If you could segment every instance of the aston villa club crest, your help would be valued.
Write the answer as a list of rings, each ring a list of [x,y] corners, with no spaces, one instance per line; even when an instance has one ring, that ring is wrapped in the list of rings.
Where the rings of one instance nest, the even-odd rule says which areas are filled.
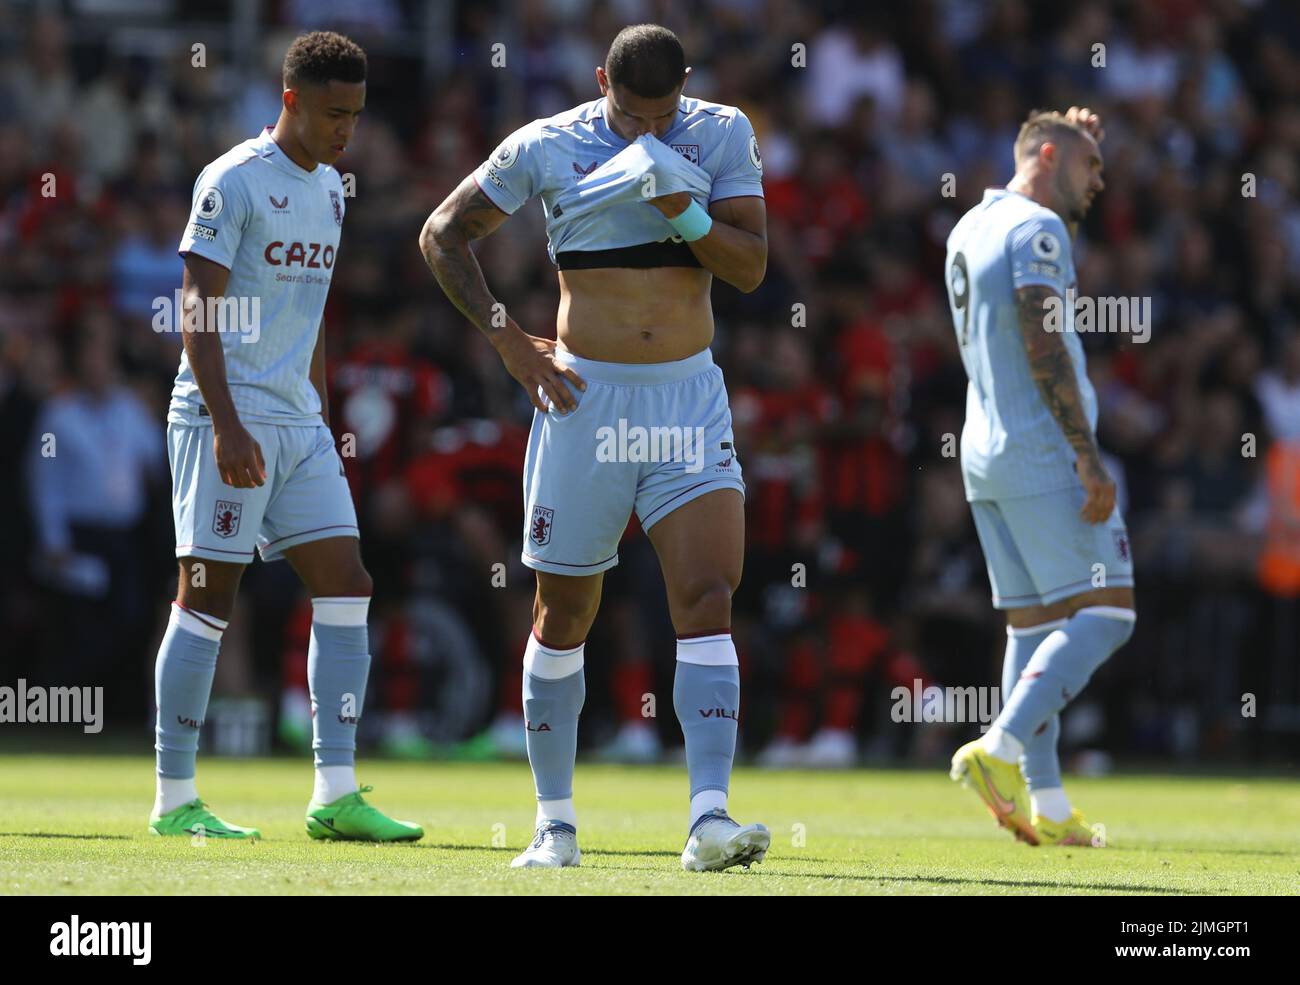
[[[692,164],[698,166],[700,165],[700,145],[692,144],[670,144],[671,148],[676,151]]]
[[[1114,540],[1116,553],[1120,561],[1127,562],[1130,560],[1130,547],[1126,531],[1114,531]]]
[[[530,539],[539,546],[544,546],[550,541],[553,522],[554,510],[536,505],[533,509],[530,527]]]
[[[330,194],[334,218],[337,224],[341,226],[343,219],[343,210],[341,198],[337,191],[331,189]]]
[[[242,504],[230,501],[216,501],[212,530],[218,536],[225,538],[233,537],[238,533]]]

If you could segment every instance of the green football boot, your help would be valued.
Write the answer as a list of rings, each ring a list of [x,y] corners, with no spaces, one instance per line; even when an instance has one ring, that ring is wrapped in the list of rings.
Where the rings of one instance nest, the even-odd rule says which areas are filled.
[[[423,836],[423,829],[416,823],[391,819],[365,801],[362,794],[371,792],[373,787],[367,785],[328,804],[310,803],[306,816],[307,833],[314,839],[326,839],[386,842],[417,841]]]
[[[149,829],[152,834],[163,836],[193,836],[217,838],[257,840],[261,838],[260,830],[227,823],[214,815],[203,801],[195,799],[161,816],[150,818]]]

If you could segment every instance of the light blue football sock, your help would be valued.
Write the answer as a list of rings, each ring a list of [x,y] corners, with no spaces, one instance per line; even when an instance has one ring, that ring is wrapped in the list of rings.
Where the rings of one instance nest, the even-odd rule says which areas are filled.
[[[696,800],[703,791],[720,791],[725,798],[728,789],[737,740],[740,692],[740,679],[737,655],[730,633],[717,633],[706,636],[678,638],[673,697],[675,710],[684,735],[688,775],[694,815],[698,813],[693,804],[713,803],[707,798]]]
[[[368,646],[367,616],[370,599],[365,597],[312,598],[313,617],[309,647],[307,673],[313,711],[313,746],[315,767],[354,766],[357,723],[361,717],[371,659]]]
[[[995,724],[1024,744],[1044,724],[1082,691],[1097,668],[1131,637],[1135,621],[1135,611],[1117,607],[1098,606],[1081,609],[1066,621],[1066,625],[1050,633],[1034,652]]]
[[[531,633],[524,655],[523,696],[527,751],[539,802],[572,800],[579,716],[585,700],[584,642],[567,649],[552,649],[541,642]]]
[[[1024,750],[1021,760],[1021,766],[1030,790],[1061,787],[1060,767],[1057,746],[1060,731],[1059,714],[1054,714],[1023,742]],[[1002,700],[1007,701],[1014,690],[1016,684],[1038,646],[1056,629],[1066,625],[1067,620],[1062,619],[1032,627],[1017,629],[1008,628],[1001,687]]]
[[[200,731],[205,717],[221,641],[227,622],[205,614],[193,612],[173,603],[168,625],[161,643],[155,666],[156,724],[156,771],[159,776],[169,780],[194,778]]]

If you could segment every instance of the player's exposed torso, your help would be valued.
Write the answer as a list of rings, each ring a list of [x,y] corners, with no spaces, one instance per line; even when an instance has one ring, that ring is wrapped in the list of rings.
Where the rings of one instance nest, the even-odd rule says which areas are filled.
[[[566,348],[585,358],[603,361],[638,363],[654,363],[681,360],[707,347],[713,339],[714,325],[710,297],[712,274],[703,269],[663,267],[642,269],[610,268],[559,272],[561,296],[557,316],[557,336]]]
[[[681,360],[709,346],[714,329],[710,298],[712,275],[701,266],[660,213],[645,202],[614,205],[592,216],[590,223],[570,226],[560,233],[555,199],[631,144],[610,126],[602,97],[544,121],[539,142],[528,152],[543,157],[535,192],[541,197],[548,222],[552,256],[558,264],[561,296],[557,317],[557,335],[565,347],[585,358],[610,362],[650,363]],[[730,123],[732,108],[683,97],[673,126],[660,139],[697,167],[714,170],[723,151],[718,134]],[[511,179],[511,145],[507,141],[477,175],[486,192],[488,183]],[[648,244],[658,258],[645,266],[621,265],[642,262],[625,255]]]
[[[559,271],[561,297],[557,315],[557,336],[566,347],[581,357],[603,361],[649,363],[681,360],[707,347],[712,341],[714,326],[710,297],[713,275],[701,267],[662,266],[642,268],[610,267],[587,269],[564,269]],[[628,142],[612,131],[602,111],[594,140],[583,141],[582,150],[597,154],[591,161],[574,162],[575,173],[603,163],[626,146]],[[688,114],[679,110],[678,119],[663,141],[672,144],[677,136],[685,137],[683,124]]]

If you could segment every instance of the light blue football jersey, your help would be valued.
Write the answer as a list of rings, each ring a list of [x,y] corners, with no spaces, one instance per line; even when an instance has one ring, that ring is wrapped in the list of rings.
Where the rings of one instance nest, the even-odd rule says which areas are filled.
[[[1064,298],[1077,285],[1069,233],[1060,215],[1020,194],[1004,189],[987,189],[983,200],[961,218],[948,238],[945,270],[952,315],[968,380],[966,419],[961,438],[961,462],[967,500],[1005,499],[1048,492],[1078,484],[1074,453],[1032,379],[1019,324],[1014,290],[1031,285],[1046,285]],[[1067,305],[1062,313],[1063,341],[1070,354],[1088,422],[1095,432],[1097,417],[1096,394],[1087,376],[1083,348],[1074,326],[1074,311]]]
[[[319,162],[313,171],[305,171],[286,156],[266,129],[262,135],[241,143],[205,167],[195,183],[190,217],[178,249],[182,256],[189,251],[230,269],[225,296],[243,303],[256,320],[239,324],[247,330],[221,332],[228,385],[240,420],[294,425],[320,423],[320,400],[308,374],[337,254],[345,209],[342,181],[336,169]],[[187,424],[209,424],[211,418],[198,414],[202,399],[187,358],[182,352],[167,420]]]
[[[486,196],[509,215],[534,196],[540,196],[545,216],[550,258],[557,263],[557,254],[570,251],[597,251],[681,239],[662,214],[645,200],[640,191],[645,173],[653,168],[658,180],[656,195],[684,189],[703,207],[726,198],[763,195],[761,158],[750,120],[737,108],[682,96],[674,124],[655,146],[653,136],[629,142],[613,131],[605,116],[606,100],[602,97],[546,119],[535,120],[510,134],[472,175]],[[666,147],[680,156],[676,165],[660,152]],[[611,168],[605,166],[619,154],[625,155]],[[590,177],[594,181],[578,189]]]

